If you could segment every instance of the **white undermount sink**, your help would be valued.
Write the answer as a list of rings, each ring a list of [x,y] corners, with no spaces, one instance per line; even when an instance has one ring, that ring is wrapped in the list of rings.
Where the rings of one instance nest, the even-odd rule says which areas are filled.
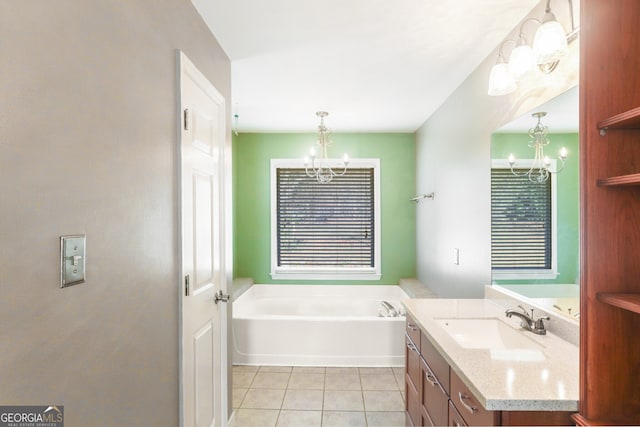
[[[525,335],[532,332],[517,330],[497,318],[440,318],[434,319],[443,330],[455,340],[457,344],[466,349],[487,349],[491,351],[491,358],[501,360],[532,361],[544,360],[543,347]]]

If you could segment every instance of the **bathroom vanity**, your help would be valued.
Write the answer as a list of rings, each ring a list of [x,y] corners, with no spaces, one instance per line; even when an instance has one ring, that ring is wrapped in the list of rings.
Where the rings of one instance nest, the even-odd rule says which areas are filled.
[[[442,426],[553,425],[572,425],[570,415],[578,410],[578,396],[579,358],[578,347],[549,333],[540,336],[521,329],[519,319],[506,317],[504,308],[486,299],[410,299],[403,302],[407,312],[406,323],[406,364],[405,381],[406,403],[406,422],[408,426]]]

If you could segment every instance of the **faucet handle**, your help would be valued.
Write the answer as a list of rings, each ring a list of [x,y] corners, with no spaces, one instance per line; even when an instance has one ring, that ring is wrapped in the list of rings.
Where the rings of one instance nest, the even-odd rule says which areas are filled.
[[[546,333],[546,329],[543,321],[546,320],[548,321],[551,320],[549,316],[545,316],[538,318],[535,322],[534,327],[532,331],[533,332],[540,335],[545,335]]]

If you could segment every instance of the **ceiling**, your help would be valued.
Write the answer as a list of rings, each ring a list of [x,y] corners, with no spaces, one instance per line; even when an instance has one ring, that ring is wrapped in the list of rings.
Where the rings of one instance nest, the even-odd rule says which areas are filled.
[[[327,0],[323,2],[298,0],[191,0],[231,60],[232,86],[231,114],[238,117],[233,122],[234,130],[245,132],[315,131],[318,123],[315,111],[324,110],[330,112],[325,124],[335,132],[414,132],[537,4],[539,0]]]

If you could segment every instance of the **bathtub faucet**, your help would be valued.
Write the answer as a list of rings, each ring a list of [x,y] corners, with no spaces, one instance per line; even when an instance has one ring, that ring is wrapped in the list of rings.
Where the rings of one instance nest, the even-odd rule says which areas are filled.
[[[382,310],[379,310],[379,314],[383,317],[399,317],[399,313],[398,312],[390,303],[386,301],[382,301],[381,303],[382,307],[386,310],[386,315],[382,314]]]

